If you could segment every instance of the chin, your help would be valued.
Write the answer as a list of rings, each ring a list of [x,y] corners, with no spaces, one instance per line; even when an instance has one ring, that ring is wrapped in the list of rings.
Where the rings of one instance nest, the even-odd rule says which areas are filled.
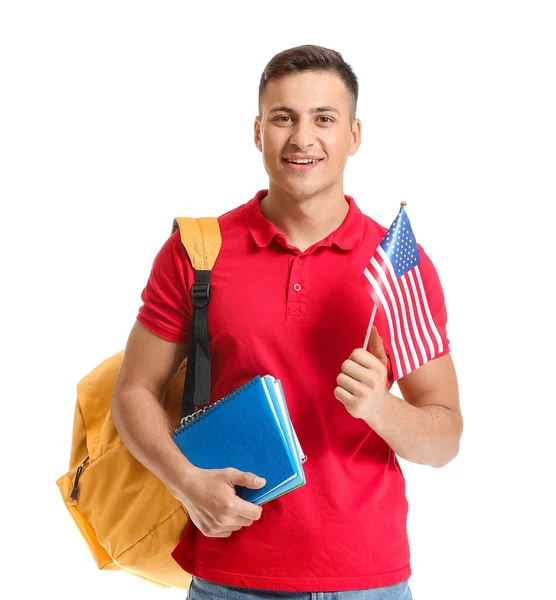
[[[287,183],[284,187],[290,194],[301,197],[307,197],[317,195],[326,191],[331,187],[331,183],[319,182],[306,182],[297,185],[290,182],[288,186]]]
[[[271,178],[273,182],[284,191],[293,195],[311,195],[328,186],[320,181],[311,181],[307,177],[305,181],[300,177],[283,176],[282,174],[277,174],[278,176]]]
[[[285,183],[278,186],[287,193],[292,196],[299,197],[307,197],[312,196],[319,193],[323,188],[317,185],[305,185],[301,186],[291,185]]]

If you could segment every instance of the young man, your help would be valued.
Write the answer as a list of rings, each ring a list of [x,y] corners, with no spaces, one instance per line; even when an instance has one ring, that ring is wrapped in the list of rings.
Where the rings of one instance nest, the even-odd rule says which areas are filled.
[[[211,401],[217,400],[256,375],[272,374],[282,381],[292,421],[306,456],[306,485],[260,507],[237,497],[234,486],[263,487],[253,474],[232,469],[204,470],[192,466],[171,440],[172,425],[161,404],[167,384],[186,356],[192,315],[190,291],[194,276],[177,232],[170,237],[156,256],[135,325],[131,331],[113,399],[113,420],[130,451],[165,483],[186,508],[192,521],[172,556],[194,578],[189,592],[191,600],[223,598],[309,598],[321,591],[320,598],[371,599],[409,599],[410,564],[406,526],[407,508],[404,479],[396,457],[441,468],[457,455],[462,427],[456,373],[449,353],[444,298],[435,268],[422,249],[420,269],[431,312],[445,349],[427,363],[398,380],[402,400],[388,392],[393,382],[387,326],[378,312],[368,351],[361,348],[374,303],[360,280],[364,269],[387,230],[360,212],[353,198],[344,195],[343,176],[346,160],[360,148],[361,124],[355,116],[358,91],[357,78],[338,52],[315,46],[302,46],[281,52],[270,61],[262,75],[259,91],[260,112],[255,121],[254,137],[269,177],[268,190],[261,190],[249,202],[219,217],[223,245],[212,274],[209,323],[212,369]]]

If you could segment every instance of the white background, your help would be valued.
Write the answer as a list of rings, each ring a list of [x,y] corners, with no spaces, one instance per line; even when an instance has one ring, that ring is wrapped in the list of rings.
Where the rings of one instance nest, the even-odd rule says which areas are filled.
[[[2,587],[12,586],[9,598],[184,598],[183,591],[160,589],[126,574],[98,571],[61,500],[54,481],[67,470],[77,381],[100,361],[123,347],[135,317],[153,258],[169,233],[173,216],[215,216],[249,200],[268,180],[252,138],[260,73],[273,55],[296,44],[313,43],[339,50],[359,77],[363,145],[348,163],[344,188],[367,214],[389,227],[404,199],[417,238],[435,262],[446,294],[452,355],[458,372],[465,427],[460,455],[442,470],[402,462],[408,486],[413,595],[416,600],[556,597],[551,576],[555,558],[554,432],[554,293],[547,289],[555,271],[553,257],[556,148],[555,21],[552,2],[318,2],[250,3],[122,2],[28,2],[4,1],[0,10],[0,138],[2,375],[1,496]]]

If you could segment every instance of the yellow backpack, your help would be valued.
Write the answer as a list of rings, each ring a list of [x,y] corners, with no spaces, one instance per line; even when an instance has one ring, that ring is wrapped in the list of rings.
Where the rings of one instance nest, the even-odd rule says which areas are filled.
[[[78,383],[74,418],[69,471],[56,481],[66,507],[87,543],[90,551],[100,569],[122,570],[162,586],[188,589],[192,577],[180,568],[171,556],[188,522],[188,516],[183,506],[170,492],[160,480],[135,459],[123,444],[112,421],[110,407],[112,394],[123,356],[123,350],[102,362]],[[188,356],[170,383],[164,405],[175,426],[199,405],[208,402],[210,394],[210,365],[207,324],[210,275],[221,246],[221,237],[217,218],[176,218],[171,232],[179,228],[181,238],[196,274],[196,281],[192,288],[193,314],[192,339]],[[190,374],[186,379],[186,367]]]

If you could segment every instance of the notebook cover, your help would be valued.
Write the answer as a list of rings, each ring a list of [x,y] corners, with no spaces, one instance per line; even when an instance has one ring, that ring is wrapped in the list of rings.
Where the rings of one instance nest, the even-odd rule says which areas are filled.
[[[261,377],[257,376],[224,398],[208,406],[202,414],[187,424],[176,429],[173,436],[175,442],[191,463],[200,468],[207,469],[218,469],[233,467],[245,472],[252,472],[266,479],[266,484],[262,489],[254,490],[240,486],[236,487],[238,496],[251,502],[257,503],[258,499],[296,477],[295,465],[287,448],[287,438],[282,431]]]

